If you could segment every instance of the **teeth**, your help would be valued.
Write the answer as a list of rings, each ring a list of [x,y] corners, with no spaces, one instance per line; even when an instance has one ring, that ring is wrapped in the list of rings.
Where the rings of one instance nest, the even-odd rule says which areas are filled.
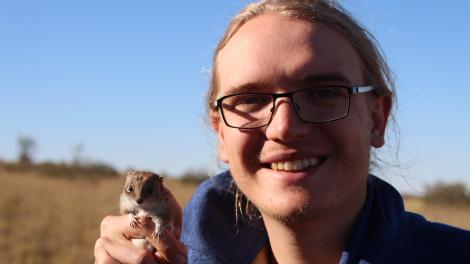
[[[309,166],[310,164],[309,160],[308,159],[304,159],[303,161],[302,159],[302,166],[305,167]]]
[[[284,170],[288,171],[292,171],[294,167],[294,163],[292,162],[284,162]]]
[[[282,170],[289,171],[298,171],[310,166],[314,166],[318,164],[319,160],[318,158],[309,158],[311,159],[306,159],[291,161],[281,162],[277,162],[271,163],[271,167],[273,170],[277,170],[282,171]]]

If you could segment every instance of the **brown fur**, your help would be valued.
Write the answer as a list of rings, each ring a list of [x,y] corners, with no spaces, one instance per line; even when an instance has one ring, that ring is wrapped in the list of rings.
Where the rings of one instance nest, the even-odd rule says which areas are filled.
[[[155,230],[151,238],[161,237],[165,229],[169,227],[172,232],[173,228],[170,209],[168,202],[168,192],[163,184],[163,178],[153,172],[143,171],[138,171],[130,170],[127,175],[125,184],[120,197],[120,210],[121,214],[127,214],[130,218],[130,226],[136,228],[142,224],[145,219],[150,218],[155,224]],[[149,249],[153,252],[154,248],[144,239],[132,239],[133,243],[137,246]]]

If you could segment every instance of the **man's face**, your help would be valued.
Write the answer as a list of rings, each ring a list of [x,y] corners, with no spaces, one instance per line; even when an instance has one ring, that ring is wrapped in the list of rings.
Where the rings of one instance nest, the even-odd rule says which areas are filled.
[[[229,164],[231,172],[239,188],[257,207],[264,217],[272,217],[286,220],[310,218],[328,214],[333,216],[338,212],[354,210],[361,206],[366,194],[366,179],[368,174],[370,146],[379,147],[383,144],[383,136],[389,104],[384,106],[384,99],[366,94],[356,94],[351,97],[351,105],[349,117],[329,123],[314,124],[301,121],[295,113],[291,101],[287,98],[277,99],[273,119],[268,126],[257,129],[245,130],[227,127],[217,113],[213,113],[212,121],[220,139],[220,158]],[[356,52],[347,40],[339,33],[325,24],[309,22],[301,19],[287,18],[274,14],[265,14],[252,19],[243,26],[220,52],[216,63],[219,88],[218,97],[242,91],[276,93],[287,92],[314,86],[331,84],[352,85],[364,85],[361,62]],[[287,165],[308,161],[311,166],[298,170],[290,171],[271,169],[271,163]]]

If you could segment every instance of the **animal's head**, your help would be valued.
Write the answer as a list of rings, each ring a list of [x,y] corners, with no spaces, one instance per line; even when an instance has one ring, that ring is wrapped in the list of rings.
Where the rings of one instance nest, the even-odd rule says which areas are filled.
[[[161,177],[157,174],[152,172],[146,171],[138,171],[130,170],[127,175],[126,180],[123,191],[130,197],[139,205],[146,203],[151,197],[151,201],[155,201],[156,199],[160,197],[163,191],[163,177]]]

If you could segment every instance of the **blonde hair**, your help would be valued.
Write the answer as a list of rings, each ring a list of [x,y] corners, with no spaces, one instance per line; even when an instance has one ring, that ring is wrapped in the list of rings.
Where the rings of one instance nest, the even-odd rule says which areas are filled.
[[[362,61],[364,69],[363,70],[364,79],[367,85],[371,85],[375,87],[374,92],[379,95],[387,95],[394,99],[395,90],[394,85],[394,78],[388,66],[376,40],[368,31],[345,10],[338,4],[334,1],[328,0],[264,0],[259,2],[250,4],[243,9],[239,14],[234,17],[228,26],[226,31],[216,47],[214,54],[210,87],[207,94],[207,106],[209,111],[215,110],[214,103],[219,89],[217,81],[218,76],[217,71],[217,60],[218,54],[245,23],[257,16],[268,13],[275,13],[282,16],[302,19],[314,22],[322,22],[334,28],[344,36],[348,40],[358,53]]]
[[[219,42],[214,53],[211,81],[207,96],[207,109],[209,113],[216,111],[214,104],[219,90],[218,84],[217,63],[218,54],[245,23],[254,18],[260,15],[270,13],[278,14],[282,16],[301,19],[313,22],[321,22],[335,29],[347,39],[354,48],[362,61],[365,84],[375,86],[374,93],[380,96],[384,95],[390,97],[395,103],[395,94],[394,77],[386,62],[385,58],[376,39],[357,21],[335,1],[329,0],[264,0],[248,5],[235,16],[229,24],[225,33]],[[246,215],[252,220],[259,219],[259,214],[256,208],[239,189],[235,186],[236,212],[237,222],[240,212],[242,217]],[[393,115],[391,118],[394,123]]]

